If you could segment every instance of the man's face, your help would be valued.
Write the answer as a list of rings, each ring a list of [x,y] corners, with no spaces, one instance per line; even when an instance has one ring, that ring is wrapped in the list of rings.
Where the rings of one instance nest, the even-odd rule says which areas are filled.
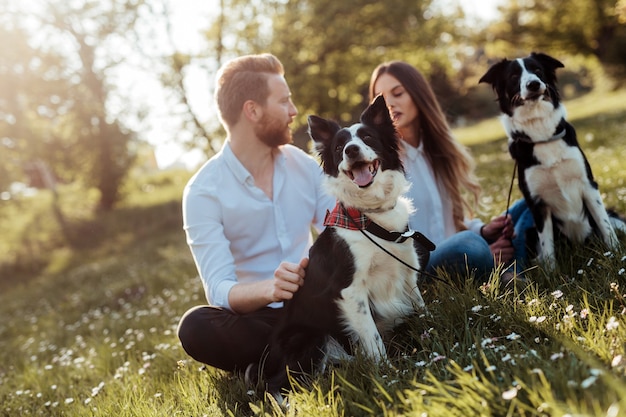
[[[274,74],[268,78],[268,84],[270,92],[263,110],[262,116],[255,127],[255,133],[262,142],[271,147],[275,147],[292,142],[292,134],[289,126],[297,113],[297,110],[291,99],[291,95],[286,81],[282,75]]]

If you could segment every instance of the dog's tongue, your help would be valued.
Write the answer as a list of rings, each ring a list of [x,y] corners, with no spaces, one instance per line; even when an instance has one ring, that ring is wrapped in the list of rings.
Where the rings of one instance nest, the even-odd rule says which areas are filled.
[[[353,182],[357,184],[358,186],[363,187],[368,185],[373,181],[373,176],[370,170],[370,164],[366,164],[358,167],[353,168],[352,173],[354,177]]]

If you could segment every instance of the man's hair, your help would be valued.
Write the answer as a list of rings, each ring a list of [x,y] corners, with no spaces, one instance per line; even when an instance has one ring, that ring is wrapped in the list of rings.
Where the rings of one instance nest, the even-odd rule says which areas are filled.
[[[280,61],[273,54],[265,53],[264,54],[248,55],[242,56],[229,61],[223,65],[217,73],[215,95],[220,120],[227,127],[235,125],[238,121],[244,104],[247,100],[252,100],[264,106],[270,93],[267,80],[270,74],[284,75],[284,69]]]

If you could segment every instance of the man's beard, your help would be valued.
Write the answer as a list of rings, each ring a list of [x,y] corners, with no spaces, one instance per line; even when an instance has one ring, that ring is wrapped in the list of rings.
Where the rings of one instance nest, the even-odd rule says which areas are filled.
[[[267,115],[263,115],[263,116],[259,123],[255,128],[255,133],[259,140],[268,146],[273,147],[278,147],[278,146],[293,142],[292,133],[288,126],[274,118],[272,118]]]

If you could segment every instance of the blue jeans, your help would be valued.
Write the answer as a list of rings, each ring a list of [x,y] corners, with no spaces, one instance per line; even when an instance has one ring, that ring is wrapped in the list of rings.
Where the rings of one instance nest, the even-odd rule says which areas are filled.
[[[438,244],[435,250],[431,252],[429,261],[426,268],[427,273],[433,274],[437,268],[442,268],[448,271],[464,275],[474,272],[477,280],[486,280],[495,266],[489,246],[485,239],[471,231],[462,231],[451,236]],[[519,274],[527,263],[526,230],[534,226],[534,221],[531,213],[524,199],[518,199],[508,210],[513,222],[515,235],[512,241],[515,252],[516,270]]]
[[[526,231],[534,226],[534,220],[531,212],[524,199],[519,199],[510,206],[508,212],[512,219],[515,234],[512,240],[515,253],[516,269],[519,272],[528,264],[528,256],[526,242]]]
[[[437,268],[442,268],[450,272],[454,272],[463,275],[474,272],[477,280],[486,280],[490,271],[494,268],[493,258],[488,243],[479,235],[471,231],[465,230],[454,234],[438,244],[435,250],[431,252],[429,261],[426,268],[426,272],[430,274],[434,274]],[[423,277],[428,281],[428,276]]]

